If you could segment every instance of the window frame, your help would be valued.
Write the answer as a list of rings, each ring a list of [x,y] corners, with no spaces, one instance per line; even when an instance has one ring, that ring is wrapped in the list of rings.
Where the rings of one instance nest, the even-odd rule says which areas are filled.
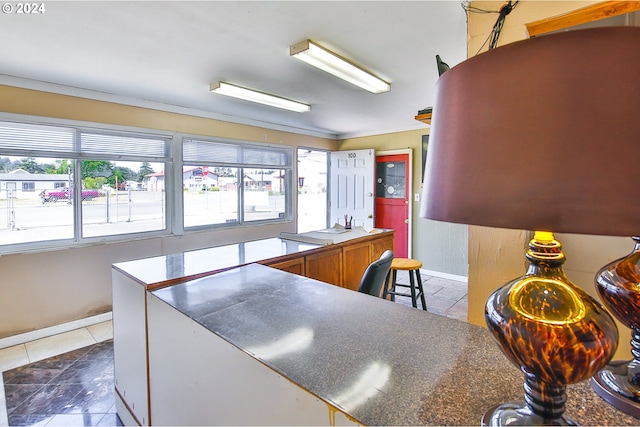
[[[131,161],[158,163],[164,163],[165,183],[164,197],[165,223],[164,229],[132,233],[82,237],[82,203],[74,203],[74,237],[70,239],[49,240],[42,242],[35,241],[0,245],[0,255],[39,252],[94,245],[105,243],[115,243],[141,239],[186,235],[204,231],[208,231],[293,222],[295,214],[294,197],[295,193],[294,179],[297,173],[295,169],[295,153],[298,146],[199,135],[154,129],[94,122],[0,112],[0,122],[8,122],[17,125],[73,128],[75,141],[72,151],[40,149],[0,149],[0,156],[7,157],[64,158],[72,161],[74,170],[79,167],[82,160]],[[235,145],[250,149],[281,151],[286,154],[288,165],[274,165],[273,169],[286,169],[283,186],[286,190],[285,199],[285,217],[246,221],[244,217],[243,194],[243,185],[238,186],[241,193],[239,197],[238,210],[239,221],[229,223],[184,227],[184,213],[182,181],[183,155],[184,139],[195,139]],[[125,136],[159,139],[165,140],[165,156],[161,158],[151,158],[143,156],[97,153],[87,153],[76,151],[76,147],[79,133],[96,133],[102,135]],[[258,163],[237,163],[235,167],[241,167],[243,174],[245,169],[265,169],[271,166]],[[83,183],[80,175],[73,174],[72,186],[80,189]],[[198,166],[220,167],[218,165],[229,166],[225,163],[205,162]]]
[[[182,223],[183,233],[188,234],[205,230],[234,228],[279,223],[292,222],[294,217],[293,206],[294,189],[293,185],[294,169],[294,157],[295,147],[287,145],[254,142],[245,140],[214,137],[207,137],[199,135],[183,135],[180,146],[181,148],[180,165],[175,168],[182,171],[184,166],[207,167],[211,170],[215,168],[235,168],[239,177],[237,184],[238,191],[237,210],[237,222],[214,223],[202,225],[186,226]],[[284,217],[248,221],[245,219],[244,204],[245,199],[244,176],[246,170],[257,169],[270,169],[285,169],[285,175],[283,187],[285,188],[285,213]],[[236,161],[216,161],[211,154],[195,155],[185,154],[184,145],[198,142],[205,144],[230,146],[238,149]],[[276,153],[285,156],[285,164],[250,162],[244,162],[245,153],[253,151]],[[184,191],[181,192],[180,215],[184,220]],[[182,188],[182,173],[179,173],[180,184],[178,188]]]
[[[44,117],[33,117],[7,113],[0,113],[0,122],[13,124],[17,126],[34,127],[42,126],[47,127],[67,128],[73,130],[73,149],[68,151],[57,149],[52,150],[34,149],[0,149],[0,157],[47,158],[63,158],[73,161],[73,171],[85,160],[100,160],[114,162],[122,161],[135,162],[163,163],[167,180],[164,197],[164,205],[165,219],[163,228],[157,230],[86,237],[82,236],[82,203],[80,203],[81,193],[75,191],[73,209],[73,238],[5,244],[0,245],[0,254],[25,253],[93,245],[101,243],[112,243],[144,238],[164,237],[173,234],[174,215],[172,207],[173,192],[173,169],[171,149],[175,143],[176,135],[165,132],[121,126],[107,125]],[[145,155],[96,153],[82,150],[80,144],[80,136],[90,134],[106,136],[163,140],[164,156],[151,156]],[[74,173],[72,179],[72,188],[82,188],[82,176]]]

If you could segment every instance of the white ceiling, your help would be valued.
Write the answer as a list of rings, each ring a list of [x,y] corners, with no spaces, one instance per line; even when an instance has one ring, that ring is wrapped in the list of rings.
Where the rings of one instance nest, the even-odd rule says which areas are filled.
[[[436,53],[452,66],[466,59],[466,16],[460,1],[160,1],[45,1],[45,13],[32,15],[4,14],[0,18],[0,83],[169,110],[315,135],[341,138],[423,128],[414,118],[418,111],[433,104],[434,83],[437,79]],[[361,65],[391,83],[391,92],[374,95],[327,74],[289,56],[289,45],[309,38]],[[208,85],[218,79],[311,104],[311,113],[294,113],[210,93]]]

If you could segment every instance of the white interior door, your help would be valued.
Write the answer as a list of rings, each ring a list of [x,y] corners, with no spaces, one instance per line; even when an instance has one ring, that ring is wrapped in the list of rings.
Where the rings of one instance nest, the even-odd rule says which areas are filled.
[[[365,149],[361,150],[355,150],[331,152],[330,172],[331,176],[330,187],[330,225],[338,224],[345,225],[345,215],[351,220],[353,227],[360,226],[370,229],[374,227],[374,203],[375,153],[373,149]]]

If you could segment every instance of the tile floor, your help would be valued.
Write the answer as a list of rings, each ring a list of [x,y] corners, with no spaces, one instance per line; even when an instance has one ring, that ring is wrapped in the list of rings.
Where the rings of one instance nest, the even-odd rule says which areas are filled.
[[[442,315],[467,322],[468,305],[467,283],[459,281],[421,274],[427,309],[431,313]],[[409,284],[408,272],[404,271],[398,271],[397,276],[397,283],[404,284]],[[410,297],[402,297],[396,296],[396,302],[411,306],[412,304]],[[401,292],[410,292],[409,288],[401,288]],[[417,303],[418,308],[422,308],[420,300]]]
[[[102,323],[0,350],[0,426],[118,426],[123,425],[115,412],[113,385],[113,346],[112,321]],[[467,283],[421,274],[428,312],[467,321]],[[409,283],[407,272],[398,272],[398,283]],[[411,298],[397,297],[396,302],[411,306]]]
[[[115,398],[113,390],[113,370],[112,321],[102,323],[0,350],[0,426],[111,426],[122,425],[115,411]]]

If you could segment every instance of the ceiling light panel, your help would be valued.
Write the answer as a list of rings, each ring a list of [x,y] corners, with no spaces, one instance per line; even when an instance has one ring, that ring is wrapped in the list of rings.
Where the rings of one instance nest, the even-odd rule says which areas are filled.
[[[210,91],[216,93],[262,104],[271,106],[296,112],[307,112],[311,110],[311,106],[306,104],[280,97],[249,89],[228,83],[219,81],[210,85]]]
[[[390,91],[390,84],[328,50],[309,40],[306,40],[290,46],[290,55],[295,57],[307,63],[375,94]]]

